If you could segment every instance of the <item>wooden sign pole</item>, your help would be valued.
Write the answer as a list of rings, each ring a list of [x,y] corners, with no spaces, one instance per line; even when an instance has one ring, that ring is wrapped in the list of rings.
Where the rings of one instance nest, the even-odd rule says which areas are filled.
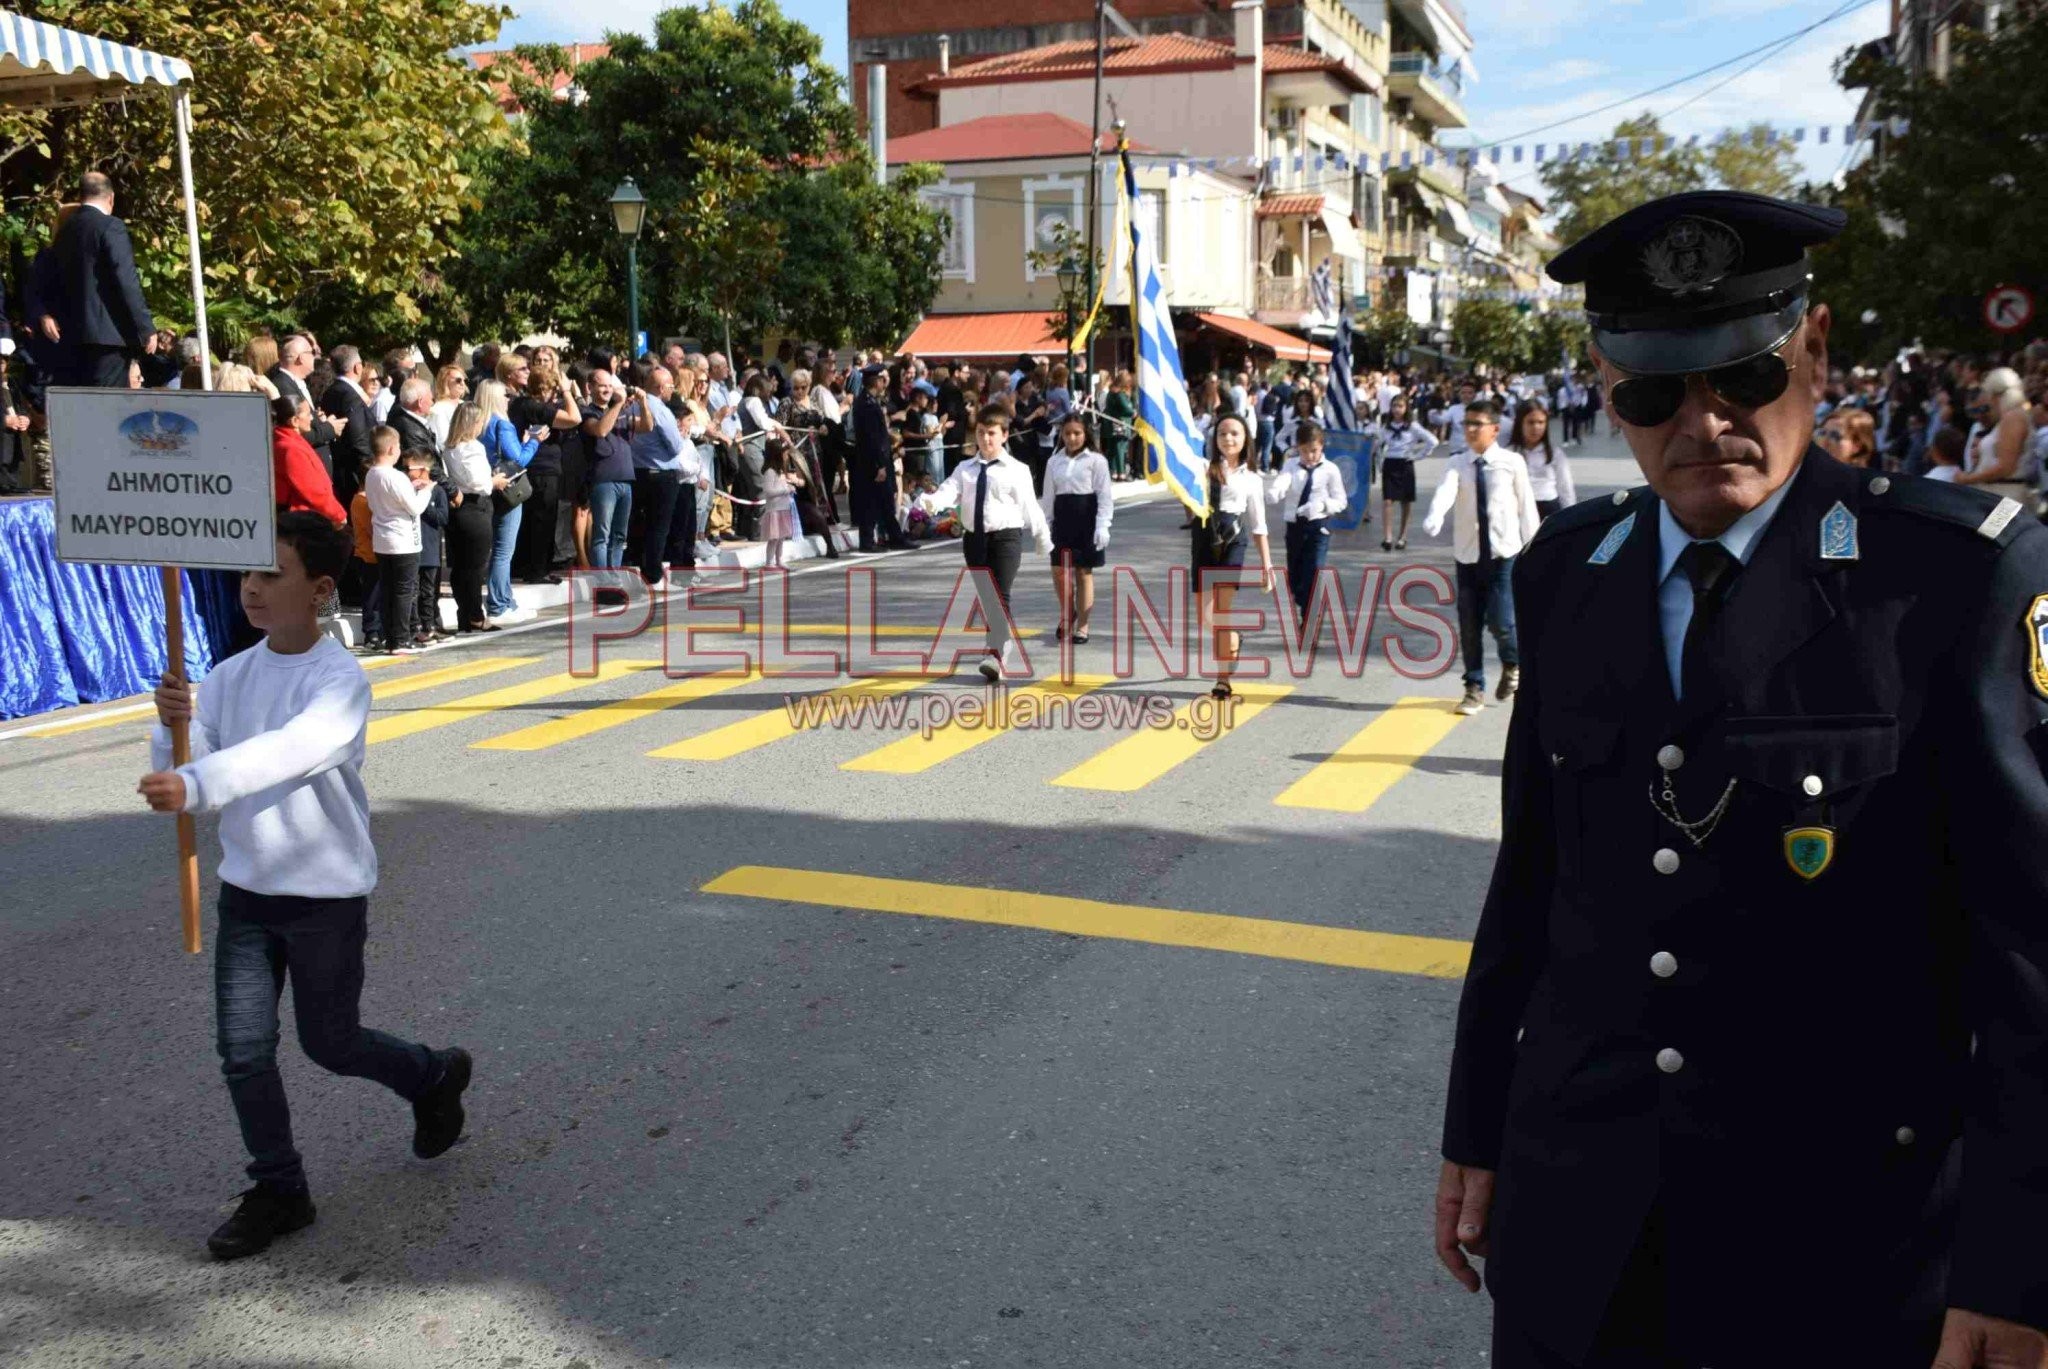
[[[178,862],[184,948],[190,954],[200,953],[199,877],[195,822],[189,811],[177,814]],[[161,569],[166,615],[167,672],[185,678],[185,664],[181,570],[167,565]],[[190,722],[181,720],[171,727],[173,767],[190,763]]]

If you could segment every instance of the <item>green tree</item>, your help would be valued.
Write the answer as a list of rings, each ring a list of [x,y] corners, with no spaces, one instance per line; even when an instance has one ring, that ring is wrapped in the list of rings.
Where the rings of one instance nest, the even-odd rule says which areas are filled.
[[[578,336],[615,331],[626,315],[624,253],[605,202],[619,180],[632,175],[650,203],[639,244],[644,317],[659,329],[751,333],[774,323],[829,340],[879,338],[907,325],[936,293],[942,224],[916,195],[928,178],[908,175],[879,188],[836,72],[824,61],[819,37],[766,0],[663,10],[654,19],[654,36],[609,34],[610,56],[576,68],[582,100],[552,100],[521,80],[525,155],[501,157],[486,181],[480,225],[455,275],[460,293],[491,313]],[[521,49],[536,73],[566,69],[559,49]]]
[[[468,0],[361,0],[345,7],[263,0],[22,0],[13,7],[27,16],[184,59],[193,67],[194,177],[212,317],[220,343],[231,346],[254,327],[288,325],[324,299],[380,315],[395,337],[419,326],[426,279],[450,251],[457,225],[475,200],[462,152],[505,137],[504,120],[483,82],[452,52],[493,39],[509,10]],[[86,169],[111,173],[136,247],[138,270],[153,308],[169,321],[190,323],[182,202],[169,106],[158,97],[139,95],[128,104],[15,115],[0,123],[0,192],[7,210],[0,233],[24,252],[47,240],[56,206]]]
[[[1908,121],[1903,135],[1886,137],[1882,153],[1849,172],[1835,202],[1851,215],[1846,232],[1815,252],[1816,299],[1831,303],[1837,320],[1836,351],[1874,361],[1904,342],[1989,351],[2009,343],[1981,323],[1981,299],[1995,284],[2019,284],[2048,300],[2048,243],[2029,208],[2048,184],[2048,150],[2039,133],[2048,126],[2048,91],[2038,77],[2048,65],[2048,4],[2022,0],[2008,8],[1994,36],[1956,29],[1948,79],[1915,83],[1893,65],[1847,53],[1836,68],[1844,86],[1868,89],[1875,119]]]
[[[1404,309],[1380,307],[1354,320],[1354,350],[1358,361],[1375,366],[1392,366],[1399,355],[1413,344],[1417,336],[1417,325]]]
[[[1561,359],[1568,357],[1573,368],[1586,363],[1590,331],[1581,313],[1548,312],[1534,315],[1526,320],[1527,351],[1520,369],[1533,373],[1548,373],[1560,369]]]
[[[1609,141],[1593,145],[1590,155],[1546,162],[1541,173],[1559,224],[1558,236],[1567,245],[1629,209],[1667,195],[1708,188],[1735,189],[1782,196],[1794,189],[1798,167],[1795,143],[1761,123],[1725,132],[1705,148],[1666,135],[1655,115],[1643,114],[1618,122]]]
[[[1499,369],[1516,369],[1525,363],[1529,350],[1527,320],[1514,306],[1506,301],[1469,296],[1458,301],[1453,311],[1451,322],[1451,351],[1468,363]]]

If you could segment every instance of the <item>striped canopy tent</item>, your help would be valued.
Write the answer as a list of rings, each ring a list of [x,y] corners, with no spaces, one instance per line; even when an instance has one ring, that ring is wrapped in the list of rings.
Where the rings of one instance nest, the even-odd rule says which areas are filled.
[[[123,101],[132,95],[165,94],[171,97],[181,175],[195,321],[201,345],[200,356],[205,388],[211,389],[212,372],[190,152],[192,123],[189,86],[194,73],[185,61],[83,34],[0,9],[0,108],[44,109]]]

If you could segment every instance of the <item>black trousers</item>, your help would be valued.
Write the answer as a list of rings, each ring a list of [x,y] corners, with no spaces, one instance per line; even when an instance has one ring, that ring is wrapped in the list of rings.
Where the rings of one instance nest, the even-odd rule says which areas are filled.
[[[381,554],[377,563],[381,624],[385,641],[393,649],[410,644],[415,633],[418,556],[417,552],[404,554]]]
[[[441,567],[436,564],[418,566],[415,599],[415,633],[432,633],[440,630],[439,600]]]
[[[878,532],[882,541],[892,544],[901,541],[902,536],[895,513],[895,485],[884,470],[884,479],[877,481],[872,465],[864,469],[857,464],[851,478],[851,485],[855,524],[861,550],[872,550]]]
[[[58,371],[65,378],[60,382],[68,385],[104,388],[126,388],[128,383],[129,357],[126,348],[88,345],[68,349]]]
[[[988,533],[970,532],[963,537],[963,552],[965,563],[970,569],[986,568],[993,583],[995,603],[987,602],[987,592],[977,583],[977,593],[983,595],[981,607],[988,624],[986,643],[989,650],[1000,652],[1009,642],[1008,616],[1011,588],[1021,563],[1023,533],[1021,529],[1000,529]]]
[[[530,465],[527,472],[533,493],[525,504],[515,558],[514,572],[517,578],[530,582],[542,581],[553,570],[557,514],[563,483],[561,469],[536,470]]]
[[[650,586],[658,587],[665,583],[667,571],[665,561],[680,500],[682,477],[678,471],[644,470],[636,474],[633,494],[634,512],[639,516],[641,529],[638,564],[642,576]]]
[[[669,526],[666,549],[666,559],[671,569],[695,569],[697,528],[696,513],[699,491],[693,480],[681,479],[678,485],[676,505]]]
[[[488,495],[465,494],[461,504],[451,508],[447,525],[446,561],[458,610],[458,625],[464,629],[486,622],[484,589],[493,543],[492,501]]]

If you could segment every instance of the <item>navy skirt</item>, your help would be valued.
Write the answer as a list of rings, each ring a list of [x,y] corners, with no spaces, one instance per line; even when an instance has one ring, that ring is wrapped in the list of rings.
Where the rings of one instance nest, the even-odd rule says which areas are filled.
[[[1413,503],[1417,499],[1413,459],[1389,456],[1383,459],[1381,467],[1382,498],[1387,501]]]
[[[1102,567],[1106,554],[1094,547],[1094,532],[1099,509],[1100,493],[1064,493],[1055,496],[1051,527],[1053,546],[1050,561],[1054,568],[1060,567],[1069,555],[1074,569],[1092,569]]]
[[[1218,553],[1212,551],[1211,538],[1207,526],[1199,524],[1192,530],[1192,566],[1198,574],[1202,569],[1219,567],[1242,568],[1245,563],[1249,542],[1249,536],[1242,533]]]

